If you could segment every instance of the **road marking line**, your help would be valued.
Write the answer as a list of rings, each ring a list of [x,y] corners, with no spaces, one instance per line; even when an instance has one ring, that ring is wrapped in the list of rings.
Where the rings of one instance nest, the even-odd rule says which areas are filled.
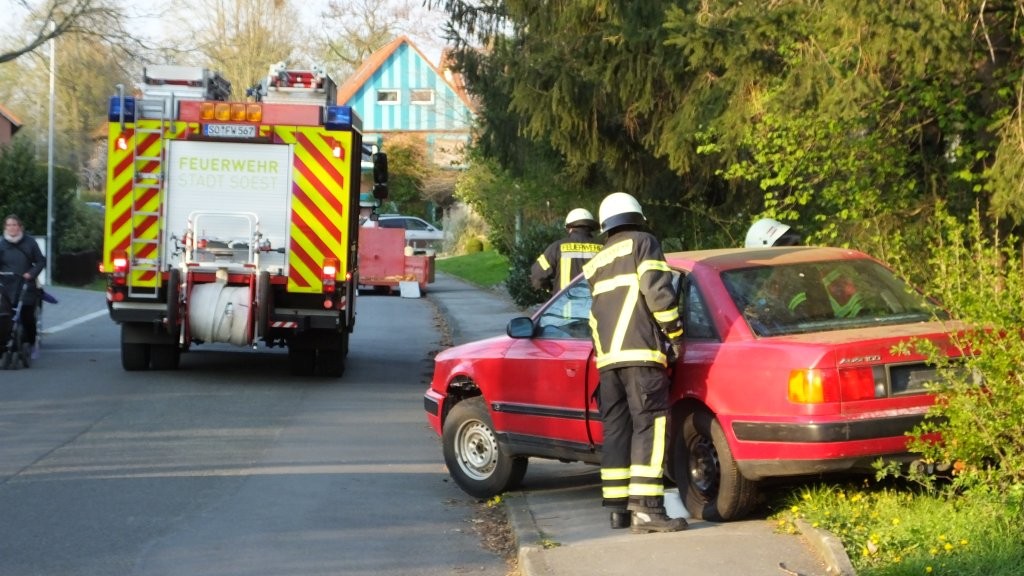
[[[56,333],[86,322],[101,316],[107,314],[107,310],[100,310],[61,324],[57,326],[46,328],[42,331],[43,335]]]

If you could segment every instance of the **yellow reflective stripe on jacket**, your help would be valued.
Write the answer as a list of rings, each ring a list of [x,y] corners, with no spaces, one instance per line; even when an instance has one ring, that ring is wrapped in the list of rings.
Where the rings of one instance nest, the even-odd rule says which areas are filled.
[[[652,362],[660,364],[664,366],[667,365],[667,358],[663,352],[651,350],[640,349],[636,350],[623,350],[614,352],[610,352],[602,356],[599,350],[596,355],[599,359],[596,362],[597,369],[607,365],[620,362]]]
[[[559,289],[564,289],[570,282],[572,278],[571,270],[571,266],[573,258],[571,257],[562,256],[559,268],[559,274],[560,276],[558,286]]]
[[[645,273],[652,270],[656,270],[668,272],[671,272],[671,268],[663,261],[651,260],[647,260],[640,263],[637,268],[637,276],[641,276]]]
[[[679,318],[679,313],[677,308],[671,308],[671,309],[663,311],[653,313],[654,318],[660,323],[665,323],[674,321]]]
[[[548,270],[552,267],[543,253],[537,258],[537,262],[544,271]]]
[[[610,263],[614,260],[621,257],[630,255],[633,250],[633,239],[628,239],[606,248],[584,265],[584,272],[587,277],[591,277],[596,270]]]

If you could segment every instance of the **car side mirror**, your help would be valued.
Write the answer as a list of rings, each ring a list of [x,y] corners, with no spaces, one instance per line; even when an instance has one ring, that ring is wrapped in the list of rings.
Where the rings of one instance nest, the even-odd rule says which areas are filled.
[[[522,339],[523,338],[532,338],[534,331],[534,326],[532,320],[528,317],[517,317],[510,320],[507,326],[506,332],[509,337]]]

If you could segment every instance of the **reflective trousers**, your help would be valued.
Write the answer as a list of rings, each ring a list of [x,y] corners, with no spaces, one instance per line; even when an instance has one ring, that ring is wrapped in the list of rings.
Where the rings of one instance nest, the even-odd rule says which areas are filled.
[[[601,469],[603,505],[614,509],[653,513],[664,513],[664,495],[663,470],[667,436],[666,431],[668,407],[669,379],[665,370],[659,367],[633,366],[603,370],[600,375],[599,400],[604,432]]]

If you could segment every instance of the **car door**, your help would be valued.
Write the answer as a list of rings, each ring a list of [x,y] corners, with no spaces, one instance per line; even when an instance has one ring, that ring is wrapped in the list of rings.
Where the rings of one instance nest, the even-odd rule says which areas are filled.
[[[712,315],[713,306],[693,275],[687,275],[682,278],[679,289],[680,309],[684,324],[685,348],[682,362],[678,363],[673,375],[673,401],[683,397],[693,397],[704,400],[707,394],[707,386],[712,366],[716,357],[719,353],[722,343]]]
[[[595,440],[591,428],[600,426],[599,416],[590,398],[598,380],[590,335],[589,316],[591,301],[589,286],[581,277],[546,304],[534,317],[534,337],[517,339],[508,350],[504,364],[508,375],[505,401],[493,409],[501,413],[502,429],[508,432],[511,442],[539,443],[549,448],[577,453],[591,451]]]

